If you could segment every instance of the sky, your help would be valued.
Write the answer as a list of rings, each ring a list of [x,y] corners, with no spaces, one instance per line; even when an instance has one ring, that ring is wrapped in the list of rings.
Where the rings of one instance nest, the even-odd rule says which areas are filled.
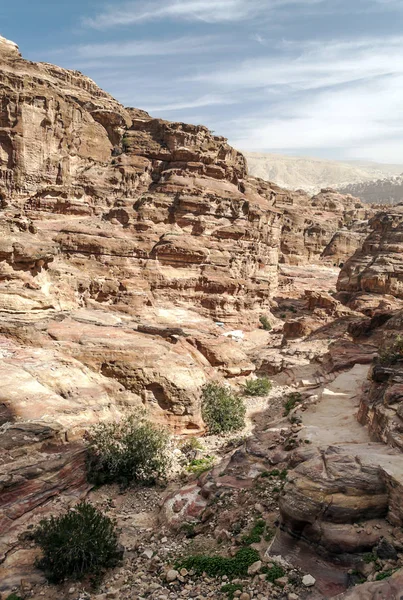
[[[110,3],[99,0],[21,0],[11,3],[0,1],[0,34],[18,44],[24,57],[31,60],[51,62],[84,72],[125,105],[141,108],[160,118],[206,125],[218,135],[223,135],[240,150],[311,156],[340,160],[369,160],[378,162],[403,163],[403,0],[114,0]]]

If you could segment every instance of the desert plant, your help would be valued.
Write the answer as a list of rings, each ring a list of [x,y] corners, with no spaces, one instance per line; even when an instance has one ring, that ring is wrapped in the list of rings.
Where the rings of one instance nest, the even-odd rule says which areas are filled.
[[[392,365],[398,362],[403,360],[403,337],[399,335],[390,346],[383,350],[379,355],[379,362],[383,365]]]
[[[122,139],[122,147],[124,152],[127,152],[128,148],[129,148],[130,142],[129,138],[126,136],[125,135]]]
[[[268,394],[271,389],[272,385],[271,381],[267,378],[259,378],[252,380],[248,380],[244,386],[244,394],[247,396],[264,396]]]
[[[259,554],[255,549],[248,547],[244,547],[237,551],[234,557],[230,558],[218,556],[195,555],[177,561],[175,565],[177,569],[185,568],[189,570],[193,570],[196,575],[201,575],[205,572],[210,577],[219,577],[226,576],[230,579],[247,576],[248,567],[259,560]]]
[[[228,597],[229,600],[234,600],[235,594],[236,591],[242,592],[243,588],[242,585],[238,584],[234,584],[230,583],[232,584],[224,584],[221,588],[221,593],[226,593]]]
[[[375,579],[376,581],[380,581],[390,577],[391,577],[392,574],[393,576],[394,570],[392,569],[377,574]]]
[[[249,534],[244,535],[241,540],[243,544],[248,545],[255,543],[260,543],[266,527],[266,522],[262,519],[258,519],[254,524]]]
[[[286,574],[285,570],[279,565],[275,564],[271,567],[266,567],[265,565],[262,569],[262,573],[265,573],[267,581],[272,582],[270,583],[275,583],[276,580],[284,576]]]
[[[217,434],[242,430],[245,424],[245,416],[246,410],[244,404],[243,399],[226,387],[211,383],[206,385],[203,389],[202,408],[202,415],[210,434]]]
[[[195,437],[190,437],[182,442],[180,446],[180,450],[188,460],[194,459],[199,451],[203,449],[203,447],[199,440]]]
[[[187,471],[194,474],[198,476],[204,472],[210,469],[214,466],[214,458],[211,456],[207,456],[199,459],[193,459],[186,468]]]
[[[74,508],[70,509],[63,515],[42,520],[33,533],[33,539],[42,551],[42,556],[37,562],[37,566],[43,570],[48,580],[53,583],[59,583],[66,579],[79,580],[89,575],[99,579],[105,569],[116,566],[122,557],[122,551],[119,547],[117,533],[113,521],[89,503],[83,501]]]
[[[295,408],[295,406],[301,402],[302,398],[301,394],[298,392],[293,392],[288,395],[288,396],[286,401],[284,405],[284,416],[288,416],[291,411]]]
[[[126,486],[133,482],[152,484],[158,479],[165,478],[170,464],[169,445],[170,438],[166,431],[148,421],[141,410],[128,415],[118,422],[100,424],[94,427],[88,436],[87,465],[87,475],[90,482],[100,485],[107,483],[116,482]]]
[[[262,315],[263,316],[260,316],[259,320],[264,330],[268,331],[272,330],[272,326],[270,322],[266,316]]]

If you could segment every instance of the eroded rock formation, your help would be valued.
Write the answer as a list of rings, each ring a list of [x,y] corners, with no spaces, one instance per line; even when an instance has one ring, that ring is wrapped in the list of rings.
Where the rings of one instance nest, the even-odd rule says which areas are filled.
[[[403,236],[403,206],[399,205],[386,210],[379,212],[371,219],[369,224],[372,230],[362,245],[346,263],[341,271],[337,287],[343,300],[351,306],[363,309],[367,307],[369,312],[385,305],[385,300],[391,299],[391,306],[398,307],[403,299],[403,256],[402,252]]]

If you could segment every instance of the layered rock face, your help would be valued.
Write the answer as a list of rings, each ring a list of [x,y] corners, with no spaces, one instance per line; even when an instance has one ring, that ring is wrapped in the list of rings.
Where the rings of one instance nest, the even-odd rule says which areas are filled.
[[[3,380],[0,404],[0,520],[3,530],[16,531],[31,510],[66,489],[80,490],[84,483],[83,457],[79,442],[90,423],[113,419],[134,406],[146,406],[153,420],[183,434],[203,431],[200,409],[201,388],[209,379],[250,374],[254,368],[243,352],[213,322],[218,319],[230,325],[256,323],[260,315],[269,311],[270,299],[276,291],[281,212],[274,208],[271,189],[247,178],[245,159],[221,137],[213,136],[205,127],[158,121],[139,109],[125,108],[85,76],[47,64],[35,64],[21,58],[16,44],[0,38],[0,349]]]
[[[402,253],[403,235],[403,206],[399,205],[376,214],[370,221],[371,232],[362,245],[344,266],[340,274],[337,286],[342,298],[351,305],[364,308],[366,303],[375,308],[389,296],[396,299],[393,305],[398,306],[403,299],[403,257]]]
[[[292,265],[297,265],[321,261],[337,264],[344,262],[361,244],[367,233],[367,226],[368,218],[372,213],[371,209],[365,206],[357,199],[349,195],[343,195],[331,189],[325,189],[311,199],[303,192],[290,192],[277,198],[274,204],[284,212],[281,242],[281,262]]]
[[[143,307],[159,300],[181,301],[216,319],[235,319],[243,311],[258,314],[275,290],[279,239],[279,213],[253,188],[242,183],[246,176],[245,159],[220,137],[212,136],[205,127],[170,123],[152,119],[145,112],[124,108],[84,76],[49,65],[29,63],[20,58],[15,48],[3,43],[1,47],[2,123],[0,165],[4,214],[11,219],[17,207],[26,219],[36,221],[27,231],[26,244],[35,246],[39,237],[47,252],[45,257],[33,255],[44,266],[57,256],[58,268],[67,259],[72,269],[87,270],[84,283],[75,272],[70,277],[69,291],[60,291],[59,301],[76,306],[81,300],[113,303],[118,309],[137,315]],[[10,262],[18,261],[8,239],[2,255]],[[48,273],[53,282],[54,272],[52,268]]]
[[[373,365],[370,375],[370,380],[367,385],[361,401],[358,419],[362,424],[367,426],[374,440],[381,441],[403,452],[403,339],[401,335],[403,328],[403,312],[401,310],[388,320],[383,329],[383,339],[380,345],[380,359]]]

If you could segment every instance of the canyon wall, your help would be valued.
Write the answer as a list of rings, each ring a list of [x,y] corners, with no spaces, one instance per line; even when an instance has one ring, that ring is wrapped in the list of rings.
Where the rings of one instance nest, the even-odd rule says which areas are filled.
[[[403,295],[403,257],[402,253],[403,233],[403,206],[399,205],[377,213],[369,222],[370,233],[362,245],[346,263],[341,270],[337,286],[340,298],[352,307],[371,310],[381,305],[385,308],[385,302],[397,308],[402,305]]]

